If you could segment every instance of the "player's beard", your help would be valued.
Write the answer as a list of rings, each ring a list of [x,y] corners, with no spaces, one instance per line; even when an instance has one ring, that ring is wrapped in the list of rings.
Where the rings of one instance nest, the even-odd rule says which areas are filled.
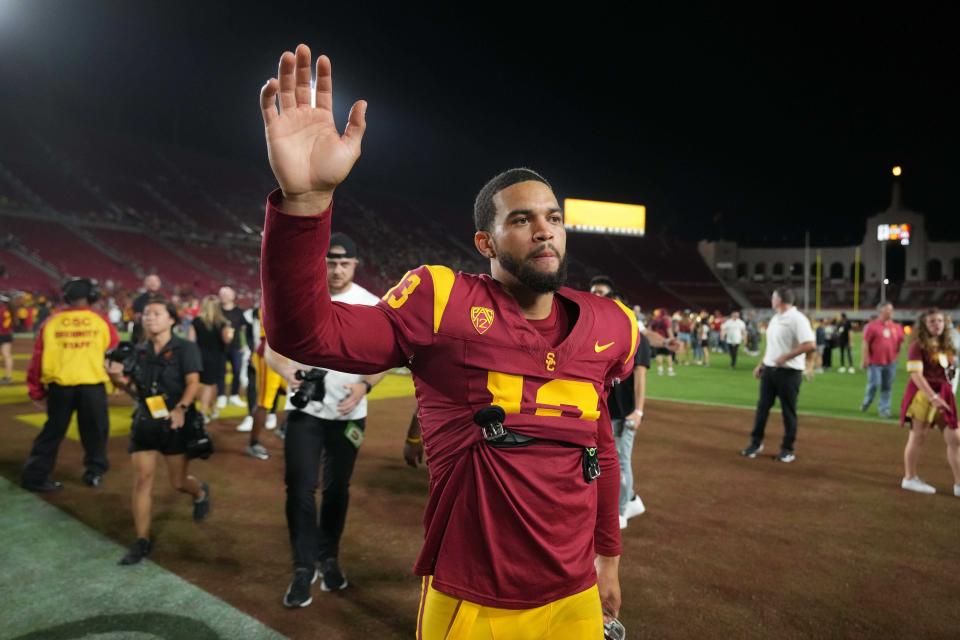
[[[553,272],[547,273],[536,270],[529,264],[535,253],[539,253],[543,249],[537,249],[521,262],[506,253],[498,253],[497,259],[502,267],[511,274],[522,284],[536,293],[550,293],[556,291],[565,284],[567,273],[567,255],[565,254],[560,258],[557,270]],[[556,253],[555,249],[549,247]]]

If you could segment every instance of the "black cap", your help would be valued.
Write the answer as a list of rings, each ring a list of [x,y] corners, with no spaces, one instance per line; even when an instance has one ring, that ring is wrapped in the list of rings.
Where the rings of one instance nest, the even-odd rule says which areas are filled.
[[[333,233],[330,238],[330,248],[327,255],[328,258],[354,258],[358,257],[357,245],[350,237],[343,233]]]

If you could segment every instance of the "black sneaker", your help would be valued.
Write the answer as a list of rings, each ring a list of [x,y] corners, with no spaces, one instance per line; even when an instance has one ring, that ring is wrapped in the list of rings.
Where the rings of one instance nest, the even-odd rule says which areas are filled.
[[[762,452],[764,447],[762,443],[752,443],[747,447],[740,451],[740,455],[750,458],[756,458],[757,455]]]
[[[152,548],[152,544],[148,539],[138,538],[131,546],[126,555],[120,560],[118,564],[123,565],[132,565],[138,563],[149,555]]]
[[[775,459],[780,462],[789,463],[795,461],[796,457],[793,451],[791,450],[782,449]]]
[[[193,518],[196,523],[204,520],[209,516],[210,508],[210,490],[207,483],[204,482],[200,484],[204,494],[202,499],[194,501],[193,512]]]
[[[24,482],[20,485],[25,489],[29,491],[41,493],[50,493],[59,491],[63,489],[63,483],[56,481],[47,480],[40,483],[30,483]]]
[[[316,568],[312,569],[301,567],[295,569],[293,579],[285,594],[283,601],[283,605],[289,608],[300,608],[308,606],[312,601],[312,597],[310,592],[312,583],[315,583],[318,577],[318,572]]]
[[[340,568],[336,558],[328,558],[320,562],[320,571],[322,575],[321,590],[327,592],[341,590],[348,586],[347,580]]]
[[[103,475],[95,471],[87,470],[82,477],[82,481],[88,486],[93,488],[97,488],[101,486],[103,479]]]

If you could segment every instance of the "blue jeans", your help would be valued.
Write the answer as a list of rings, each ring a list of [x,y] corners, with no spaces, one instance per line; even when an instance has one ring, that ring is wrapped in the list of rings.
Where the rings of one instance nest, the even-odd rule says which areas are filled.
[[[896,363],[884,365],[874,365],[872,364],[868,366],[868,379],[863,402],[864,407],[868,407],[872,403],[878,388],[880,389],[879,404],[879,413],[885,415],[890,414],[892,389],[896,371]]]
[[[632,452],[636,430],[627,428],[623,419],[611,419],[618,456],[620,472],[619,514],[623,516],[627,504],[633,497],[633,478],[631,462]]]

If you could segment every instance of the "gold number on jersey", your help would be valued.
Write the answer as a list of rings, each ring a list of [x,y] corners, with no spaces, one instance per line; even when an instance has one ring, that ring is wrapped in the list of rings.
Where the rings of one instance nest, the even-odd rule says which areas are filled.
[[[580,420],[595,421],[600,417],[598,394],[594,385],[588,382],[557,379],[551,380],[539,387],[535,397],[535,416],[561,416],[563,410],[555,407],[572,406],[580,410]],[[524,376],[489,371],[487,387],[493,397],[491,403],[501,406],[507,414],[516,414],[521,412]]]
[[[406,303],[409,297],[419,285],[422,279],[416,274],[409,274],[392,290],[387,294],[386,299],[387,303],[394,309],[398,309]],[[407,280],[407,285],[399,291],[401,295],[397,297],[395,291],[403,283]]]

